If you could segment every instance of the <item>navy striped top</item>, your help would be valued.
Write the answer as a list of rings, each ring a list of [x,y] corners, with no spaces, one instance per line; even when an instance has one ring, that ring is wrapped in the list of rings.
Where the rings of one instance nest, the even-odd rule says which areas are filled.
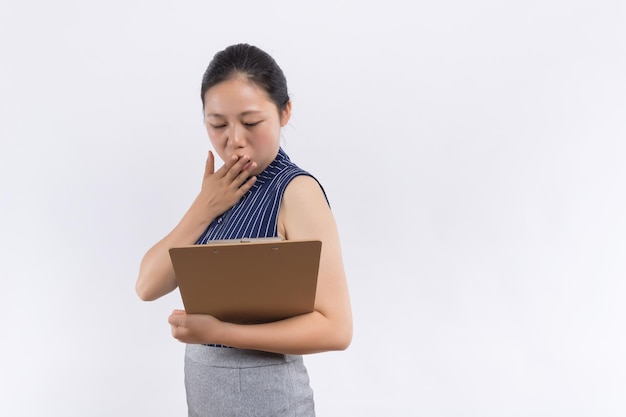
[[[197,241],[196,244],[205,244],[212,240],[274,237],[278,236],[278,227],[277,223],[278,213],[284,192],[291,180],[300,175],[306,175],[316,179],[311,174],[303,170],[293,163],[280,147],[277,156],[263,172],[258,175],[256,181],[248,192],[230,209],[215,219]]]

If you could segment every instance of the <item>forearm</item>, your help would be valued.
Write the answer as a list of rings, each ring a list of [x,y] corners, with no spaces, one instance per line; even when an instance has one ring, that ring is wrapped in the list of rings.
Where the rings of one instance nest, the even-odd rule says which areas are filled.
[[[241,198],[254,184],[256,177],[250,176],[250,170],[256,169],[256,163],[250,163],[249,157],[236,157],[235,155],[218,170],[214,170],[214,154],[209,150],[201,190],[189,209],[175,228],[165,237],[151,248],[145,255],[141,262],[139,274],[136,285],[136,290],[140,298],[147,301],[156,299],[170,292],[176,288],[177,283],[169,255],[169,248],[194,244],[214,219],[237,203]]]
[[[252,349],[287,354],[306,354],[346,349],[351,342],[352,334],[352,322],[348,312],[342,317],[329,318],[316,311],[311,313],[275,322],[263,324],[243,325],[228,323],[222,323],[216,335],[218,343],[243,349]]]
[[[174,290],[177,286],[176,279],[168,250],[173,247],[194,244],[210,223],[215,216],[198,216],[198,208],[192,205],[181,220],[171,232],[149,250],[144,256],[140,264],[139,275],[136,284],[136,291],[140,298],[145,301],[154,300]]]

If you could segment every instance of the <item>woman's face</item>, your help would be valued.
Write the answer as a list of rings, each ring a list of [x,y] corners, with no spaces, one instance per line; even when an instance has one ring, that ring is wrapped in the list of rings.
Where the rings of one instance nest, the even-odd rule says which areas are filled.
[[[237,77],[217,84],[206,91],[204,98],[204,109],[205,125],[213,147],[223,161],[227,161],[234,155],[241,157],[248,155],[252,162],[256,162],[257,167],[251,174],[256,175],[263,171],[274,159],[278,151],[280,142],[280,128],[288,122],[290,115],[290,102],[286,107],[281,117],[275,104],[264,90],[251,83],[243,77]]]

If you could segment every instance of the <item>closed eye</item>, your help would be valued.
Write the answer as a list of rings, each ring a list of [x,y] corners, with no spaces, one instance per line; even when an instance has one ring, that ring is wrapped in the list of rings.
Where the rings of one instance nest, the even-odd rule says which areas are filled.
[[[253,127],[261,123],[263,121],[256,121],[258,122],[248,123],[244,123],[245,126],[249,128],[252,127]]]
[[[212,128],[217,129],[221,129],[226,127],[226,125],[224,124],[222,125],[211,125]]]

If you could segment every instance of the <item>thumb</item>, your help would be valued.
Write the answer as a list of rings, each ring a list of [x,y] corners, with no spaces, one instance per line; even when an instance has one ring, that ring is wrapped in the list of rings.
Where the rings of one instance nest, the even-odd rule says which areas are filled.
[[[205,167],[204,178],[206,178],[211,175],[214,174],[214,157],[213,153],[209,150],[208,155]]]

